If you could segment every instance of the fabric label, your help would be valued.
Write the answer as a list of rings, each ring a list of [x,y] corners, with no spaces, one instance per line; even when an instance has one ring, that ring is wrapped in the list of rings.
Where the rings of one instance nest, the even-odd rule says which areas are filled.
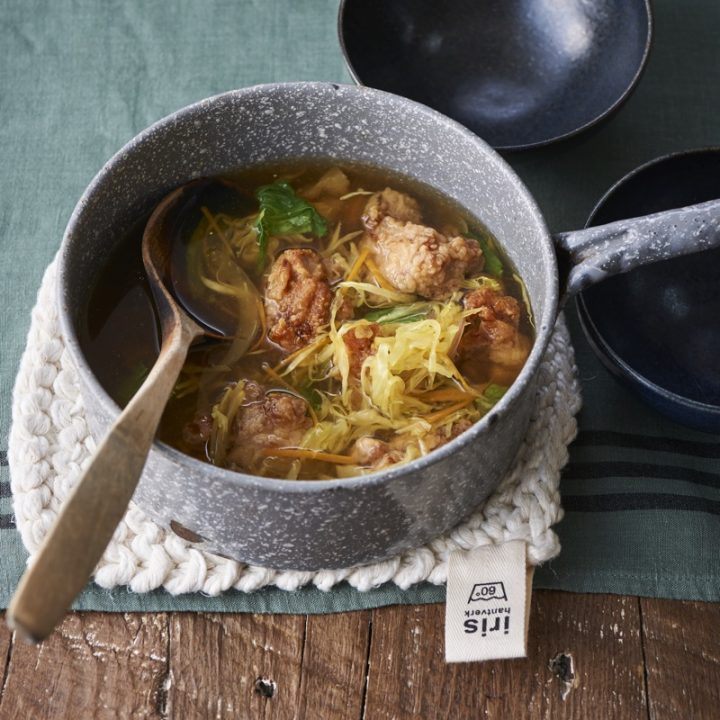
[[[526,656],[527,634],[533,567],[526,568],[527,547],[525,541],[513,541],[498,545],[489,545],[469,551],[454,551],[449,556],[445,626],[446,662],[463,662],[522,657]]]

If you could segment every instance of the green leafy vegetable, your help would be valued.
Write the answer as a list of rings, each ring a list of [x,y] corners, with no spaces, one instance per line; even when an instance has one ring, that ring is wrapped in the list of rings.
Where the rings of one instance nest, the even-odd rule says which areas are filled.
[[[490,275],[501,277],[504,272],[504,268],[503,263],[495,246],[494,240],[485,234],[478,234],[468,231],[467,235],[477,241],[481,248],[485,260],[484,271]]]
[[[507,391],[508,387],[492,383],[484,390],[483,396],[489,400],[494,403],[498,402],[504,395]]]
[[[418,302],[405,305],[400,305],[383,308],[369,312],[363,317],[367,320],[381,324],[398,323],[408,323],[413,322],[427,318],[431,309],[428,303]]]
[[[317,412],[321,409],[323,398],[321,392],[314,388],[311,383],[307,383],[297,389],[313,410]]]
[[[323,237],[327,232],[327,224],[325,220],[310,203],[296,195],[291,185],[285,181],[277,181],[271,184],[262,186],[257,189],[255,194],[260,204],[260,212],[254,226],[257,233],[257,241],[260,249],[259,262],[261,268],[265,263],[268,240],[270,235],[302,234],[310,233],[318,237]]]
[[[263,222],[264,216],[264,211],[261,211],[256,221],[254,226],[257,233],[257,241],[259,249],[259,254],[257,264],[260,269],[264,268],[266,259],[268,240],[267,233]]]
[[[507,387],[492,383],[484,390],[483,394],[475,401],[480,410],[481,409],[487,412],[502,398],[509,388]]]

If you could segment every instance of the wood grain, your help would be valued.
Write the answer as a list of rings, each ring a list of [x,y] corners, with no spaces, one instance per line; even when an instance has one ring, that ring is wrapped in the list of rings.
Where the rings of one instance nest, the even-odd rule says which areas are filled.
[[[263,718],[300,720],[442,718],[461,720],[524,718],[592,720],[668,720],[677,718],[710,719],[720,717],[720,605],[537,591],[533,600],[528,659],[490,663],[450,665],[444,664],[444,606],[402,606],[328,616],[288,616],[209,614],[71,614],[45,644],[35,648],[13,639],[5,627],[0,625],[0,675],[5,679],[0,696],[0,720],[73,720],[123,718]],[[576,681],[563,683],[558,675],[567,670],[572,656]],[[559,656],[554,672],[548,665]]]
[[[6,671],[8,667],[13,644],[13,639],[12,634],[7,627],[5,620],[5,614],[0,611],[0,708],[2,705],[2,699],[6,684],[7,675]]]
[[[32,646],[20,641],[15,642],[6,675],[5,687],[0,704],[0,719],[31,718],[35,720],[66,720],[137,718],[162,718],[162,687],[167,671],[167,617],[163,614],[154,615],[85,613],[68,615],[56,631],[43,644]]]
[[[270,615],[238,615],[201,613],[197,614],[173,614],[170,618],[170,673],[167,694],[166,715],[171,718],[271,718],[279,720],[295,717],[300,700],[299,693],[306,620],[306,616]]]
[[[670,601],[642,598],[641,607],[650,715],[653,720],[688,718],[695,720],[714,720],[720,716],[720,604]]]
[[[303,661],[298,718],[328,719],[335,718],[361,718],[362,714],[369,644],[370,611],[308,617]]]
[[[543,659],[554,653],[569,652],[573,657],[577,679],[576,684],[563,701],[563,682],[551,672],[551,681],[545,680],[541,693],[541,707],[537,717],[633,720],[647,719],[647,700],[644,673],[638,598],[612,595],[583,595],[555,592],[537,593],[534,620],[534,652],[529,662],[537,668],[549,665]]]
[[[444,660],[444,606],[394,607],[374,610],[365,718],[439,718],[573,718],[633,720],[647,717],[638,603],[636,599],[604,595],[584,596],[553,592],[539,592],[533,597],[528,659],[486,663],[445,665]],[[576,682],[563,701],[564,685],[549,668],[550,661],[562,653],[573,659]]]
[[[170,622],[170,679],[166,711],[169,717],[258,718],[360,718],[365,680],[370,612],[359,612],[336,615],[302,617],[277,615],[172,615]]]

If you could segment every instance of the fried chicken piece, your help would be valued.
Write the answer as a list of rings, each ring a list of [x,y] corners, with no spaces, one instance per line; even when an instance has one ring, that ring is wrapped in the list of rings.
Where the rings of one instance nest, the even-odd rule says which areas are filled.
[[[326,271],[320,255],[312,249],[304,248],[292,248],[285,251],[279,255],[272,267],[267,280],[265,299],[265,308],[269,327],[268,337],[287,351],[295,351],[308,344],[316,334],[319,328],[328,323],[332,297]]]
[[[198,412],[192,420],[183,427],[182,432],[182,438],[184,443],[191,449],[196,450],[200,450],[205,447],[210,437],[213,423],[212,417],[209,412]]]
[[[227,459],[234,465],[243,468],[251,468],[262,455],[263,451],[269,448],[297,446],[313,421],[306,415],[307,405],[303,399],[284,392],[276,392],[266,393],[261,385],[248,380],[245,385],[245,403],[238,411],[232,423],[232,437],[228,448]]]
[[[391,448],[389,444],[381,440],[370,437],[362,437],[356,440],[351,451],[351,455],[357,464],[363,467],[370,467],[374,469],[380,469],[398,462],[402,459],[404,453],[400,450]]]
[[[426,451],[431,451],[438,448],[454,439],[473,425],[473,421],[467,418],[461,418],[453,423],[450,428],[444,427],[440,429],[430,431],[422,438]]]
[[[463,298],[464,308],[478,310],[476,314],[470,316],[458,348],[458,358],[466,372],[475,364],[485,361],[498,365],[519,369],[526,360],[530,350],[530,339],[519,331],[521,312],[520,304],[516,299],[491,288],[480,288],[469,293]]]
[[[374,339],[379,334],[381,327],[376,323],[371,323],[367,324],[360,324],[352,328],[342,336],[348,352],[350,367],[350,376],[359,380],[361,374],[362,366],[366,358],[374,354]]]
[[[390,283],[399,290],[431,299],[446,299],[458,290],[466,274],[481,271],[483,266],[482,252],[477,241],[459,236],[447,237],[430,227],[400,220],[387,216],[381,221],[365,242],[369,244],[374,259],[380,270]]]
[[[390,283],[399,290],[432,299],[445,299],[459,288],[464,277],[471,271],[481,271],[483,264],[482,252],[477,242],[458,235],[448,237],[435,229],[421,224],[421,215],[418,203],[408,195],[388,188],[370,197],[361,218],[368,234],[362,245],[370,248],[373,258],[380,270]]]
[[[420,223],[421,219],[420,209],[416,200],[408,195],[386,187],[385,190],[372,195],[365,206],[362,216],[362,222],[367,230],[373,232],[383,219],[388,216],[404,222]]]
[[[417,438],[408,434],[397,435],[388,442],[372,437],[362,437],[355,441],[350,454],[358,465],[375,469],[380,469],[401,461],[405,456],[406,449],[410,443],[417,442]],[[453,424],[450,430],[432,430],[422,437],[423,444],[427,452],[434,450],[456,438],[473,424],[469,419],[463,418]]]

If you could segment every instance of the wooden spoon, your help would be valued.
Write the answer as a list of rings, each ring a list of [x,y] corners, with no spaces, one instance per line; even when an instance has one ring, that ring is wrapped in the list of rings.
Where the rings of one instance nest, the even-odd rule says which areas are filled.
[[[192,342],[202,335],[219,338],[228,336],[199,325],[180,307],[166,286],[172,249],[172,220],[176,210],[201,186],[196,182],[177,188],[159,204],[149,219],[142,241],[143,260],[161,320],[162,342],[159,357],[147,378],[99,445],[90,463],[64,504],[54,524],[21,580],[6,613],[7,624],[32,641],[38,642],[48,636],[87,582],[126,511],[143,469],[163,412]],[[245,351],[257,329],[256,323],[239,341]],[[237,271],[245,277],[249,288],[255,288],[238,265]],[[254,297],[251,310],[257,315]]]

